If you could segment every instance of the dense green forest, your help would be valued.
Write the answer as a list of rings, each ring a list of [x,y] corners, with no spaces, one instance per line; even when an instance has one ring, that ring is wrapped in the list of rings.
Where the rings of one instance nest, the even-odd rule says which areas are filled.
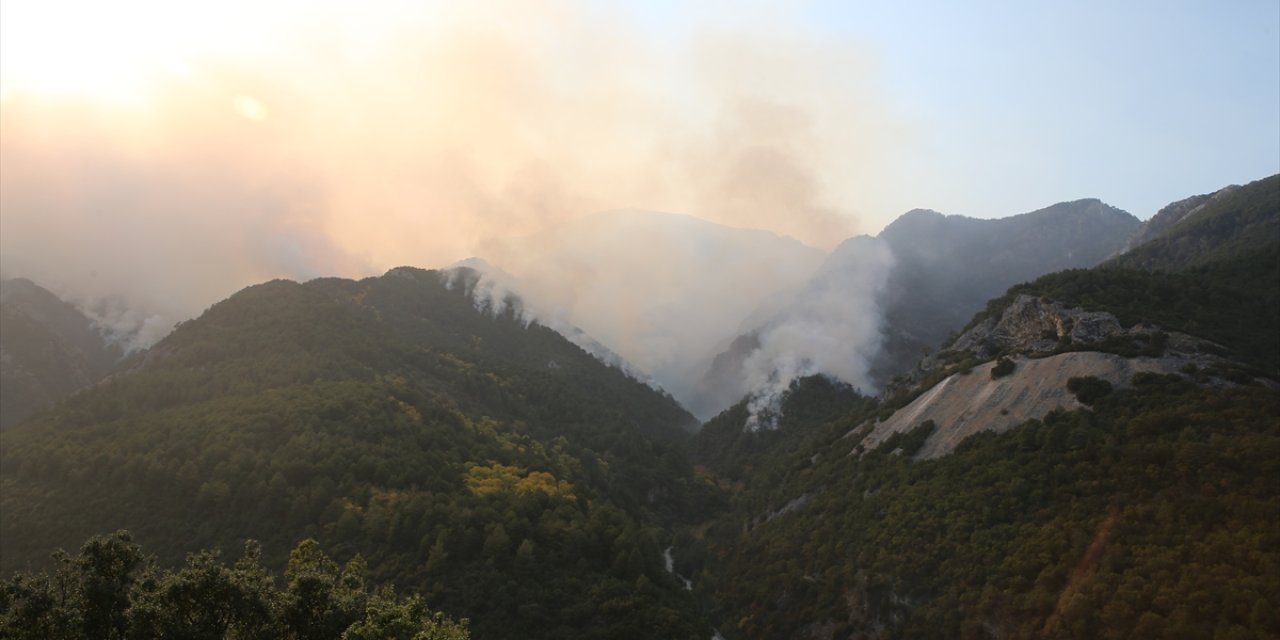
[[[138,639],[222,640],[228,638],[276,638],[292,640],[468,640],[467,621],[456,622],[428,609],[419,596],[399,597],[390,586],[371,592],[365,581],[365,561],[357,555],[341,568],[310,539],[292,549],[284,575],[285,589],[276,589],[274,577],[260,563],[260,546],[251,541],[246,544],[241,558],[228,566],[214,550],[191,553],[182,567],[171,570],[160,567],[135,544],[128,532],[91,538],[75,555],[58,551],[52,572],[16,575],[0,586],[0,637],[17,640]]]
[[[1280,533],[1274,528],[1280,509],[1280,393],[1262,388],[1206,389],[1177,377],[1139,376],[1134,387],[1090,397],[1093,410],[1059,411],[1000,435],[986,434],[967,439],[954,453],[936,460],[913,461],[911,455],[933,426],[929,423],[858,456],[859,430],[850,436],[850,425],[873,415],[870,409],[810,425],[810,442],[754,472],[758,480],[735,489],[729,512],[706,523],[704,537],[686,540],[692,561],[681,565],[705,591],[717,594],[722,631],[730,638],[834,637],[949,638],[1022,637],[1077,637],[1264,638],[1280,633]]]
[[[705,637],[693,599],[664,568],[661,547],[675,523],[710,499],[710,487],[696,479],[685,452],[694,421],[674,401],[600,363],[550,330],[508,315],[493,317],[474,308],[465,277],[451,289],[436,272],[400,269],[365,281],[319,280],[302,285],[283,281],[252,287],[213,307],[128,365],[128,370],[5,434],[0,452],[0,537],[5,571],[13,571],[106,530],[129,529],[164,565],[174,565],[195,548],[235,549],[247,538],[261,540],[263,563],[278,571],[297,538],[312,537],[342,557],[364,554],[372,581],[422,594],[433,607],[470,619],[477,638]]]
[[[1280,638],[1280,406],[1280,238],[1272,232],[1280,205],[1280,180],[1272,178],[1235,190],[1150,243],[1100,268],[1056,272],[1010,289],[975,317],[972,327],[1025,294],[1113,314],[1126,326],[1143,323],[1212,340],[1233,370],[1137,374],[1118,384],[1087,376],[1056,380],[1081,402],[1003,433],[972,436],[941,459],[914,458],[938,425],[929,420],[872,448],[862,443],[872,427],[945,376],[976,366],[976,355],[954,354],[916,386],[878,400],[820,375],[795,381],[762,429],[748,430],[749,397],[701,426],[671,398],[603,364],[556,333],[521,317],[517,300],[497,314],[474,303],[477,273],[396,269],[377,279],[276,281],[244,289],[128,361],[113,375],[0,436],[0,638],[479,638],[708,638],[716,627],[728,638]],[[1130,354],[1132,345],[1063,345],[1139,356],[1162,348],[1154,343]],[[1015,357],[990,375],[1022,376]]]
[[[928,421],[867,451],[860,443],[872,426],[949,373],[962,372],[977,363],[963,354],[920,384],[881,401],[845,396],[837,403],[813,403],[833,410],[783,415],[776,432],[745,432],[746,404],[738,405],[707,423],[692,447],[704,471],[725,491],[728,507],[682,535],[676,567],[716,600],[714,616],[726,638],[1280,638],[1280,448],[1280,395],[1273,380],[1280,369],[1280,190],[1275,176],[1239,189],[1145,247],[1096,269],[1060,271],[1014,287],[977,315],[969,326],[1000,313],[1021,294],[1114,314],[1124,326],[1145,323],[1214,340],[1248,375],[1207,376],[1191,368],[1174,375],[1138,374],[1120,388],[1093,377],[1058,381],[1087,406],[1073,411],[1057,410],[1002,434],[986,433],[967,439],[951,454],[931,461],[912,458],[936,426]],[[805,380],[795,385],[784,407],[809,405],[816,391],[834,388],[826,381]]]
[[[1177,272],[1200,266],[1247,257],[1272,247],[1280,236],[1280,216],[1276,213],[1280,205],[1280,173],[1245,185],[1208,202],[1199,210],[1180,221],[1156,238],[1108,261],[1104,266],[1154,271]]]

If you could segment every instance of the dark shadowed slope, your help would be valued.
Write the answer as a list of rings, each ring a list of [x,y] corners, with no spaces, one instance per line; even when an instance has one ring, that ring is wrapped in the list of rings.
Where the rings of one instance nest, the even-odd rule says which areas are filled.
[[[677,516],[699,508],[699,491],[683,450],[692,418],[672,400],[606,366],[547,328],[477,311],[464,279],[450,290],[437,272],[401,268],[365,281],[322,279],[303,284],[276,281],[248,288],[179,328],[154,348],[131,361],[129,370],[4,434],[0,452],[0,558],[6,571],[41,562],[55,546],[74,547],[91,533],[126,528],[169,565],[201,547],[238,548],[247,537],[262,540],[266,562],[277,568],[296,540],[313,536],[340,556],[362,552],[374,579],[426,594],[432,606],[471,620],[476,638],[651,637],[704,638],[689,595],[664,569],[658,540]]]
[[[29,280],[19,278],[0,281],[0,428],[10,426],[103,377],[118,364],[124,353],[119,346],[112,343],[77,308]]]

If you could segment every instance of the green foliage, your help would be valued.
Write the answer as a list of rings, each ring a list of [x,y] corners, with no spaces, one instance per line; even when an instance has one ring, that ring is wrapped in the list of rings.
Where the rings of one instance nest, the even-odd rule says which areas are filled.
[[[1059,203],[1034,212],[998,220],[982,220],[915,210],[900,217],[878,234],[880,239],[890,244],[896,263],[885,286],[885,346],[877,357],[877,375],[909,371],[919,360],[923,350],[933,351],[943,344],[947,335],[968,320],[988,300],[1011,286],[1057,270],[1094,266],[1123,247],[1124,241],[1141,223],[1134,216],[1094,200]]]
[[[1280,513],[1280,413],[1280,394],[1263,388],[1199,388],[1178,376],[1135,376],[1135,387],[1098,396],[1090,411],[1056,412],[1001,434],[985,433],[966,440],[950,456],[918,461],[892,452],[922,441],[930,424],[858,456],[857,439],[863,431],[830,433],[773,460],[762,460],[754,477],[734,492],[729,509],[704,525],[703,560],[694,579],[716,598],[721,631],[729,638],[803,637],[813,628],[829,629],[837,640],[878,635],[889,638],[1074,637],[1272,637],[1279,633],[1280,535],[1273,525]],[[770,518],[760,517],[805,495],[803,506]],[[855,424],[877,412],[868,406],[845,417]]]
[[[360,561],[353,561],[340,573],[314,540],[304,541],[292,552],[285,591],[276,590],[272,576],[261,566],[257,543],[247,543],[244,556],[232,566],[221,563],[216,552],[204,550],[190,555],[184,568],[166,572],[145,559],[127,531],[91,538],[74,558],[60,551],[53,574],[18,573],[0,587],[0,638],[51,640],[93,638],[220,640],[227,638],[346,639],[465,640],[470,637],[465,620],[459,623],[427,609],[420,598],[398,599],[389,588],[370,595],[365,589]]]
[[[995,365],[990,372],[991,379],[997,379],[1013,373],[1016,368],[1016,363],[1008,357],[1000,357]]]
[[[728,409],[705,424],[694,443],[693,456],[696,462],[706,466],[727,479],[740,480],[750,476],[763,460],[775,458],[794,450],[820,431],[827,429],[847,429],[851,427],[844,419],[850,412],[875,402],[847,385],[823,376],[811,376],[795,380],[782,399],[779,418],[775,429],[744,430],[747,414],[747,404],[745,400]]]
[[[1085,376],[1083,377],[1073,377],[1068,380],[1067,387],[1069,391],[1073,393],[1080,402],[1087,405],[1091,405],[1112,392],[1113,388],[1110,382],[1093,376]]]
[[[930,419],[907,431],[895,433],[884,441],[872,451],[872,454],[913,456],[921,449],[927,440],[937,429],[936,423]]]
[[[1267,250],[1280,238],[1280,174],[1248,184],[1206,203],[1201,210],[1183,219],[1159,237],[1105,263],[1107,267],[1174,272],[1251,255]]]
[[[1274,284],[1280,281],[1280,243],[1272,243],[1268,248],[1250,256],[1196,267],[1177,274],[1110,269],[1077,270],[1058,272],[1012,288],[1003,296],[989,302],[985,311],[975,316],[969,327],[988,317],[999,316],[1019,294],[1036,296],[1089,310],[1111,312],[1126,327],[1142,323],[1209,339],[1221,344],[1235,357],[1270,371],[1280,370],[1280,333],[1274,330],[1280,323],[1280,291]],[[1134,346],[1127,343],[1116,345],[1074,345],[1069,348],[1116,351],[1127,356],[1159,354],[1164,349],[1161,343]]]
[[[0,280],[0,350],[4,355],[4,365],[0,370],[0,385],[4,400],[0,405],[0,429],[9,427],[104,376],[112,370],[123,356],[123,350],[97,330],[90,319],[72,305],[28,280],[19,278]]]
[[[340,554],[362,553],[372,579],[427,598],[435,606],[475,620],[475,633],[484,637],[560,638],[639,634],[651,619],[665,619],[669,638],[701,637],[705,629],[693,599],[665,569],[658,541],[677,521],[714,503],[714,489],[696,477],[686,454],[691,417],[666,397],[606,366],[545,327],[479,313],[463,288],[447,289],[436,273],[401,269],[366,281],[318,280],[302,285],[281,281],[247,289],[184,325],[119,375],[0,437],[0,565],[6,572],[38,565],[54,546],[69,546],[104,528],[129,528],[155,553],[161,566],[173,566],[194,548],[228,548],[247,538],[261,539],[263,564],[289,568],[284,612],[305,637],[336,637],[367,605],[342,596],[348,572],[286,552],[297,538],[312,537]],[[615,606],[635,614],[601,621],[597,613]],[[630,589],[641,576],[652,586],[639,593]]]

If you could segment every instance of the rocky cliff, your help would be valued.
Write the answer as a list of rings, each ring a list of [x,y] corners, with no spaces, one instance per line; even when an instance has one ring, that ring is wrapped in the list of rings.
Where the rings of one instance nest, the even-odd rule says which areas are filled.
[[[949,453],[963,440],[982,431],[1003,432],[1031,419],[1039,419],[1056,409],[1076,409],[1082,406],[1067,386],[1071,378],[1096,377],[1119,389],[1130,385],[1135,374],[1145,373],[1182,376],[1204,384],[1231,384],[1246,380],[1234,363],[1221,355],[1223,347],[1207,340],[1145,324],[1123,327],[1113,314],[1086,310],[1027,295],[1019,295],[1001,314],[983,320],[959,336],[946,351],[924,359],[912,378],[915,384],[944,375],[941,380],[883,421],[858,427],[870,430],[858,451],[872,450],[895,433],[908,431],[930,420],[937,426],[916,455],[920,458],[935,458]],[[1007,357],[1013,368],[1008,375],[999,375],[997,357]]]

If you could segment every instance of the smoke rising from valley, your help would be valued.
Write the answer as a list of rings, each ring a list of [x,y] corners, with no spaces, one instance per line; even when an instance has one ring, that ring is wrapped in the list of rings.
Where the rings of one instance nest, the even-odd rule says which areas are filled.
[[[880,346],[882,317],[878,299],[883,290],[894,262],[893,256],[885,241],[863,236],[850,239],[835,249],[818,273],[783,310],[758,331],[759,348],[746,357],[742,370],[741,386],[732,390],[736,395],[749,394],[747,427],[753,429],[773,427],[770,416],[777,416],[783,394],[797,378],[820,374],[830,375],[868,394],[877,391],[870,375],[871,361]]]

